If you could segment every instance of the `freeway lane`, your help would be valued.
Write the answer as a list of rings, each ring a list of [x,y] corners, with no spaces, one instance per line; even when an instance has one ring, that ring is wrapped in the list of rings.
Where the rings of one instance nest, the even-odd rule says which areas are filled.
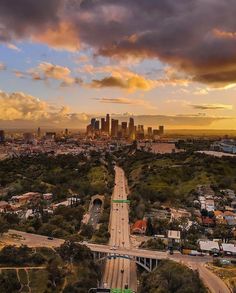
[[[119,167],[115,167],[115,185],[112,197],[111,209],[110,222],[110,231],[109,252],[115,253],[119,250],[129,251],[130,247],[130,241],[129,234],[130,236],[129,225],[129,218],[128,207],[126,203],[114,203],[113,200],[127,200],[126,182],[123,170]],[[103,279],[103,283],[105,287],[112,288],[116,288],[125,289],[125,287],[130,288],[131,270],[131,262],[129,259],[117,258],[115,259],[108,259],[106,262],[104,274]],[[132,280],[135,279],[135,285],[136,283],[136,275],[134,275],[134,269],[132,269]]]

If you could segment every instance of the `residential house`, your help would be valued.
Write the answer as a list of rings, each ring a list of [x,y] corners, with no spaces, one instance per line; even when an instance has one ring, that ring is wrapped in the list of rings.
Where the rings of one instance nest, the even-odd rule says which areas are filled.
[[[227,243],[223,243],[221,244],[222,250],[223,251],[225,255],[232,255],[236,256],[236,245],[234,244]]]
[[[214,218],[211,218],[207,216],[207,217],[202,216],[201,221],[202,219],[202,225],[206,227],[211,227],[215,226],[215,222]]]
[[[172,241],[176,243],[180,243],[181,239],[181,232],[177,230],[168,230],[167,236],[168,240]]]
[[[6,211],[7,210],[9,210],[10,206],[8,202],[4,201],[0,201],[0,213],[2,213]]]
[[[12,202],[19,205],[24,205],[30,202],[31,201],[35,200],[41,197],[40,193],[36,192],[29,192],[21,195],[13,196],[11,199]]]
[[[217,224],[226,224],[226,220],[224,218],[224,214],[223,212],[219,210],[215,210],[214,212],[215,218]]]
[[[145,234],[147,227],[147,222],[144,218],[144,220],[140,220],[136,221],[132,227],[132,229],[131,229],[133,234]]]
[[[220,248],[218,242],[207,240],[200,240],[199,243],[200,248],[202,252],[210,253],[213,252],[218,252],[219,254]]]

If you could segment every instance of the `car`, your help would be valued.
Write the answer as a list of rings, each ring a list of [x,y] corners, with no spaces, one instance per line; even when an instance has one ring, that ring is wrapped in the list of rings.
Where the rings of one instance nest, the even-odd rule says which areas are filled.
[[[46,239],[50,240],[54,240],[54,238],[53,237],[49,237]]]
[[[117,250],[117,247],[113,246],[109,248],[111,249],[109,250]]]

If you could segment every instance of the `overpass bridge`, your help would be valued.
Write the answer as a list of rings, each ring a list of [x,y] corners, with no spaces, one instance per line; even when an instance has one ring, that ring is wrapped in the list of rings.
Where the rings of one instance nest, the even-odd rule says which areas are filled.
[[[189,256],[178,253],[174,253],[174,255],[170,255],[166,252],[154,251],[141,249],[120,247],[115,250],[112,249],[112,246],[108,245],[94,244],[86,242],[80,242],[90,248],[96,261],[102,261],[106,258],[111,257],[113,260],[115,256],[120,259],[128,257],[148,271],[155,268],[155,260],[157,261],[164,259],[169,259],[184,264],[192,269],[198,270],[200,276],[211,292],[218,293],[230,293],[230,291],[223,281],[204,266],[208,262],[212,262],[212,257],[208,256],[201,257],[199,256]],[[49,247],[53,248],[58,247],[66,240],[55,238],[51,240],[46,236],[38,235],[10,229],[8,232],[2,235],[1,240],[4,245],[14,245],[18,246],[22,245],[26,245],[30,247]]]
[[[107,245],[103,245],[88,243],[82,243],[89,247],[93,254],[95,260],[102,261],[108,259],[122,258],[132,260],[138,265],[145,269],[146,271],[151,272],[157,265],[160,260],[167,259],[179,262],[184,264],[190,267],[195,263],[200,265],[212,261],[212,257],[210,256],[199,257],[197,256],[192,257],[192,256],[183,255],[177,251],[175,254],[171,255],[167,252],[148,250],[133,248],[125,249],[127,248],[118,248],[114,250],[111,246]]]

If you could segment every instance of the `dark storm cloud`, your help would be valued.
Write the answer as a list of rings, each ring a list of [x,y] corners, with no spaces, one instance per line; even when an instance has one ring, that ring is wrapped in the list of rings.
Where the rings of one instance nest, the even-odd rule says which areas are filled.
[[[236,82],[236,23],[235,19],[236,11],[236,0],[118,0],[45,0],[41,1],[29,0],[0,0],[0,39],[9,38],[10,36],[25,37],[33,31],[37,34],[43,34],[45,29],[50,28],[46,35],[41,36],[37,39],[51,45],[58,45],[63,46],[63,37],[67,43],[67,48],[78,48],[77,43],[73,41],[75,37],[83,44],[93,47],[97,53],[107,56],[123,58],[130,55],[144,57],[157,58],[184,72],[188,73],[195,81],[203,82],[215,87],[221,87]],[[65,38],[66,34],[60,32],[70,32],[69,38]],[[60,27],[58,23],[65,23]],[[51,34],[53,39],[50,39]]]
[[[108,56],[117,56],[121,58],[128,55],[157,58],[191,75],[194,80],[209,84],[216,87],[221,87],[236,81],[236,23],[235,19],[236,11],[236,2],[233,0],[181,0],[177,1],[173,0],[121,0],[119,1],[106,0],[102,1],[83,1],[80,12],[81,17],[78,17],[75,21],[80,29],[81,38],[87,43],[98,48],[100,54]]]
[[[0,0],[0,40],[4,40],[8,41],[14,37],[18,38],[21,37],[25,37],[29,36],[35,32],[43,29],[49,25],[55,25],[59,20],[58,12],[61,6],[63,0],[42,0],[38,1],[32,0]]]

